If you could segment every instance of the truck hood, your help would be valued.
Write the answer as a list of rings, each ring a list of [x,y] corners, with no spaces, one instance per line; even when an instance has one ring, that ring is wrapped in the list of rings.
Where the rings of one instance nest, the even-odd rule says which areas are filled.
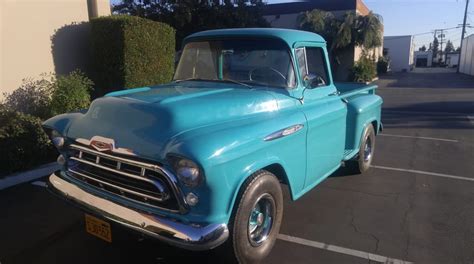
[[[88,140],[95,136],[99,136],[114,139],[116,147],[132,149],[140,155],[155,158],[166,152],[165,148],[170,139],[179,134],[189,130],[224,122],[251,117],[257,115],[263,115],[278,111],[278,103],[271,92],[224,84],[211,83],[213,88],[207,83],[192,82],[186,82],[186,86],[179,84],[172,84],[161,86],[140,88],[116,93],[94,100],[87,113],[71,122],[67,134],[68,138],[77,139],[81,138]]]

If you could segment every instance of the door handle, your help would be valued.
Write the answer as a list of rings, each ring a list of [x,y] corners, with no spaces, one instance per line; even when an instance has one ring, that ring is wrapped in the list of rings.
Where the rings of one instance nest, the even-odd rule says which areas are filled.
[[[328,96],[336,96],[340,94],[340,92],[339,91],[335,91],[335,92],[328,94]]]

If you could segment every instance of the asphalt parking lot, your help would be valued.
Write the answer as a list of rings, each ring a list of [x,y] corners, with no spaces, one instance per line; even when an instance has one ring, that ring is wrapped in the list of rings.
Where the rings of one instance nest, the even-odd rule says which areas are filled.
[[[384,98],[383,116],[384,132],[377,139],[374,166],[366,175],[349,175],[342,169],[297,201],[292,203],[286,195],[282,228],[275,247],[265,263],[401,263],[405,262],[424,263],[474,263],[474,78],[453,73],[421,73],[390,74],[378,81],[380,88],[377,93]],[[149,240],[139,241],[119,231],[111,245],[85,233],[82,213],[51,196],[43,187],[28,183],[0,191],[0,263],[172,263],[185,261],[202,262],[220,262],[220,255],[215,252],[196,253],[172,248]]]

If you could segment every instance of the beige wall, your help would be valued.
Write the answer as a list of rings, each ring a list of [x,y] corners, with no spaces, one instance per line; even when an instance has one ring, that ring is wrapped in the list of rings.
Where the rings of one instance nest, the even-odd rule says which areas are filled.
[[[88,7],[88,0],[0,0],[0,93],[10,92],[20,86],[22,78],[35,77],[45,72],[54,72],[55,70],[68,71],[67,66],[83,65],[86,55],[81,53],[86,49],[85,44],[80,42],[83,35],[88,33],[88,29],[84,26],[69,26],[73,23],[85,22],[89,20]],[[109,0],[97,0],[97,14],[102,15],[110,15]],[[51,37],[55,34],[55,30],[60,30],[55,45],[55,53],[53,53]]]

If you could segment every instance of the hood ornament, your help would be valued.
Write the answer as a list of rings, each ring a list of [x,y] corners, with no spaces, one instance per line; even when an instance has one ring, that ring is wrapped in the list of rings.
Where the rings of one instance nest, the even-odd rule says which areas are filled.
[[[95,136],[91,138],[89,145],[98,151],[102,152],[107,151],[111,151],[115,149],[115,147],[114,140],[112,139],[107,138],[98,136]]]
[[[90,140],[82,138],[77,138],[76,141],[77,142],[84,145],[89,146],[94,149],[100,152],[110,152],[119,154],[132,156],[136,156],[135,152],[133,150],[126,148],[116,148],[115,145],[115,140],[113,139],[100,136],[93,136]]]

